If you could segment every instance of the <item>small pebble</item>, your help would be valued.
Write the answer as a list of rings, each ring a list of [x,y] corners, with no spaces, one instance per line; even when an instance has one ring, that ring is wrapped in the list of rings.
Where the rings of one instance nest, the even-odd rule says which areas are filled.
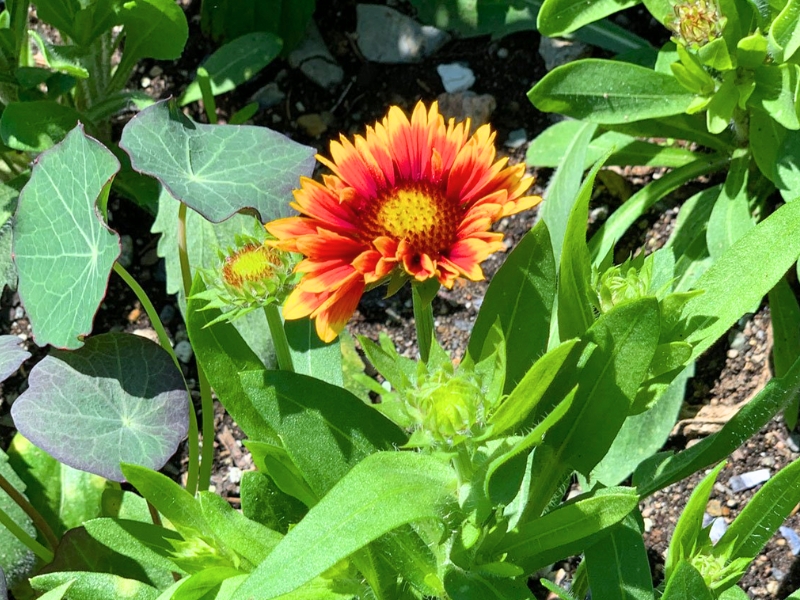
[[[234,466],[229,469],[228,476],[229,481],[234,484],[238,484],[241,480],[243,474],[241,469]]]
[[[159,315],[159,317],[162,322],[162,324],[167,325],[171,323],[174,318],[176,313],[175,308],[170,304],[166,304],[162,309]]]
[[[524,128],[520,128],[510,132],[506,141],[504,145],[511,149],[517,149],[523,147],[527,142],[527,133]]]
[[[120,254],[118,261],[123,268],[127,269],[133,264],[134,247],[133,238],[129,235],[122,235],[120,238]]]
[[[766,481],[770,478],[770,473],[769,469],[760,469],[731,477],[729,484],[734,493],[750,489]]]
[[[796,452],[800,451],[800,444],[798,444],[798,437],[800,437],[796,432],[792,432],[789,436],[785,441],[786,444],[792,452]]]
[[[508,49],[504,48],[499,48],[497,52],[497,57],[501,59],[505,59],[509,57],[509,53]]]
[[[726,531],[728,526],[724,518],[719,517],[714,520],[709,533],[709,539],[711,540],[712,544],[716,544]]]
[[[730,359],[734,359],[738,357],[739,355],[739,351],[735,349],[729,349],[727,352],[727,357]]]
[[[444,88],[447,93],[455,93],[468,90],[475,82],[475,75],[469,67],[456,63],[442,64],[437,66],[437,71],[442,81]]]
[[[722,508],[721,504],[719,500],[714,499],[709,501],[706,510],[708,514],[714,517],[718,517],[722,515]]]
[[[800,537],[792,528],[784,526],[780,526],[779,530],[782,536],[785,538],[789,545],[792,554],[796,556],[800,553]]]
[[[303,103],[299,101],[297,103],[296,101],[295,107],[298,112],[305,112],[306,109]]]
[[[150,69],[149,74],[152,77],[157,77],[163,74],[163,70],[160,66],[156,65]]]
[[[328,128],[327,118],[326,120],[323,115],[315,113],[310,113],[298,117],[297,123],[310,137],[319,138]]]
[[[127,316],[127,320],[131,323],[134,323],[138,320],[142,313],[142,311],[139,307],[136,307],[132,310],[131,310]]]
[[[767,591],[770,595],[775,596],[777,593],[779,589],[779,585],[777,581],[771,580],[767,583],[766,587]]]
[[[23,308],[21,306],[17,306],[14,310],[14,320],[17,320],[21,319],[25,316],[25,312]]]
[[[151,84],[151,79],[148,77],[143,77],[140,83],[142,88],[148,88]]]
[[[191,345],[188,341],[184,340],[177,343],[174,348],[175,353],[180,362],[187,363],[191,360],[193,355],[193,351]]]
[[[147,328],[137,329],[133,331],[133,334],[142,337],[146,338],[156,343],[159,343],[158,335],[154,329],[149,327]]]

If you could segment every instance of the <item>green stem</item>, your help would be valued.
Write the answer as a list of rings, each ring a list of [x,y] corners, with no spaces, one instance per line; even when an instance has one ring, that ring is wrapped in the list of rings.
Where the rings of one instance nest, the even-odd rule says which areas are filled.
[[[202,66],[197,69],[197,80],[201,91],[205,112],[207,116],[209,124],[217,124],[218,120],[217,118],[216,105],[213,93],[211,86],[209,74]]]
[[[421,360],[426,363],[429,358],[431,346],[433,339],[433,332],[434,322],[431,302],[433,298],[428,299],[423,297],[419,290],[417,285],[412,285],[412,291],[413,311],[417,336],[418,346]]]
[[[275,350],[279,369],[285,371],[294,372],[294,369],[287,337],[282,319],[276,304],[272,303],[264,307],[265,314]]]
[[[172,359],[177,369],[182,373],[180,363],[173,349],[165,329],[155,308],[144,290],[125,268],[116,262],[113,267],[115,272],[119,275],[134,292],[148,316],[151,323],[158,337],[160,344]],[[188,438],[189,462],[188,460],[187,489],[192,495],[197,488],[199,464],[199,435],[197,418],[193,406],[190,406],[189,415],[190,420]]]
[[[166,331],[154,306],[144,290],[132,276],[119,262],[115,262],[113,266],[114,270],[132,290],[147,314],[153,328],[156,332],[160,345],[168,352],[176,366],[180,371],[180,364],[176,355],[172,347]]]
[[[196,413],[192,404],[190,412],[190,429],[188,437],[189,457],[186,489],[193,495],[197,492],[200,466],[200,451],[198,422]],[[188,257],[186,228],[187,208],[184,203],[180,203],[178,214],[178,252],[185,298],[189,296],[191,288],[191,276]],[[208,444],[204,444],[204,457],[205,455],[205,447],[210,446],[213,453],[213,441],[210,440]],[[198,379],[203,377],[198,364]],[[201,410],[205,409],[201,396]],[[213,410],[210,416],[213,420]]]
[[[58,545],[58,540],[50,526],[36,508],[0,473],[0,487],[31,519],[36,527],[43,535],[48,545],[50,550],[54,551]]]
[[[0,525],[7,529],[21,542],[27,547],[40,559],[47,565],[54,559],[54,553],[42,545],[34,539],[17,524],[4,510],[0,508]]]

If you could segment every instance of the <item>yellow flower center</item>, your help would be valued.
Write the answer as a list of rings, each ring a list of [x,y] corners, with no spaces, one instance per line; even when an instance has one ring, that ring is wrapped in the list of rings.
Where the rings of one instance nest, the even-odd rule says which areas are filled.
[[[433,229],[441,219],[439,208],[432,198],[422,191],[402,189],[385,201],[380,208],[377,215],[377,219],[384,229],[393,236],[400,239],[420,236]]]
[[[242,248],[226,258],[222,271],[223,277],[226,283],[240,289],[245,282],[255,282],[264,280],[272,276],[274,267],[281,264],[275,250],[268,246],[251,244]]]
[[[447,199],[443,191],[438,187],[421,182],[405,182],[383,192],[376,198],[365,198],[358,209],[368,240],[381,236],[387,236],[397,240],[405,240],[416,254],[424,253],[435,259],[439,253],[450,247],[455,241],[458,227],[463,216],[463,207]]]

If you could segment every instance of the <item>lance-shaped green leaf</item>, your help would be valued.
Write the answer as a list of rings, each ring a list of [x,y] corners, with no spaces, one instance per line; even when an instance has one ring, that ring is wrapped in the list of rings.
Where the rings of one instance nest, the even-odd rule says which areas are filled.
[[[769,293],[770,315],[773,327],[773,344],[772,355],[774,375],[778,377],[783,377],[800,355],[800,306],[787,280],[783,277]],[[788,429],[793,430],[797,424],[800,407],[800,396],[797,396],[784,411],[784,419]]]
[[[734,158],[731,163],[726,180],[712,210],[708,223],[706,238],[708,250],[712,259],[716,260],[734,243],[755,226],[753,219],[750,212],[747,186],[749,178],[748,169],[750,162],[750,156],[748,152]]]
[[[114,598],[118,600],[155,600],[160,592],[154,587],[133,579],[128,579],[106,573],[76,572],[66,571],[68,572],[50,573],[32,578],[30,582],[33,589],[39,592],[47,592],[74,580],[69,589],[70,598],[79,598],[87,600],[100,600],[106,598]]]
[[[522,600],[535,599],[528,588],[524,577],[518,577],[512,578],[495,576],[475,570],[464,570],[452,564],[449,564],[443,578],[444,587],[448,598],[455,600]],[[507,563],[493,563],[513,569],[518,568]]]
[[[307,376],[283,371],[262,371],[243,372],[240,379],[254,407],[279,435],[292,460],[315,493],[322,496],[356,464],[370,454],[404,444],[406,440],[405,434],[389,420],[346,390]]]
[[[4,335],[0,337],[0,381],[3,381],[13,374],[21,365],[26,360],[32,355],[22,347],[20,338],[12,335]]]
[[[19,275],[19,293],[28,314],[36,341],[41,347],[49,343],[58,347],[73,349],[82,346],[80,338],[90,332],[94,314],[105,293],[110,270],[120,251],[118,235],[108,228],[98,214],[96,201],[120,166],[113,155],[99,143],[85,135],[79,126],[71,132],[64,141],[38,158],[28,182],[20,194],[17,215],[13,229],[13,251]]]
[[[243,35],[227,43],[214,52],[202,65],[208,73],[212,94],[217,95],[230,91],[251,78],[278,56],[283,46],[282,40],[273,33],[259,31]],[[202,97],[199,83],[195,80],[186,89],[179,99],[179,104],[183,106],[197,100]]]
[[[58,461],[17,433],[8,449],[9,463],[25,482],[31,502],[48,523],[59,538],[68,530],[80,526],[86,521],[100,516],[102,495],[106,485],[106,480],[96,475],[75,469]]]
[[[382,535],[404,524],[424,520],[442,519],[452,507],[456,484],[454,472],[438,459],[412,452],[381,452],[364,459],[333,487],[328,493],[288,534],[237,590],[237,597],[274,598],[294,590]]]
[[[244,208],[256,209],[263,221],[290,215],[291,190],[299,185],[300,176],[310,176],[314,165],[314,149],[294,142],[285,136],[267,128],[241,125],[207,125],[193,122],[170,103],[164,101],[144,110],[128,123],[123,130],[120,146],[130,155],[133,168],[158,179],[172,195],[216,224]]]
[[[789,60],[800,47],[800,3],[796,0],[789,0],[772,23],[769,29],[769,37],[775,48],[777,50],[775,58],[776,62],[785,62]]]
[[[343,381],[342,368],[342,353],[338,338],[329,344],[321,341],[316,333],[312,320],[305,318],[285,321],[284,325],[294,367],[296,372],[314,377],[335,385],[341,386]]]
[[[662,600],[713,600],[714,597],[708,588],[700,572],[689,561],[684,561],[679,564],[674,573],[667,582]]]
[[[603,535],[604,530],[616,524],[635,508],[638,501],[634,490],[622,487],[604,489],[581,495],[546,514],[511,531],[492,549],[494,555],[506,554],[509,562],[522,566],[529,572],[564,557],[580,552]]]
[[[641,496],[644,497],[725,458],[747,439],[756,433],[777,413],[784,408],[800,391],[800,359],[797,359],[784,377],[771,379],[760,393],[737,412],[723,427],[720,431],[704,439],[697,444],[677,454],[663,453],[654,456],[640,464],[634,475],[634,483],[637,487]]]
[[[696,358],[712,345],[732,324],[761,300],[773,287],[800,255],[800,236],[796,236],[800,223],[800,203],[792,202],[784,205],[737,241],[719,259],[696,283],[696,288],[704,290],[704,294],[692,298],[685,307],[684,317],[694,330],[685,340],[694,345],[692,359]]]
[[[643,540],[639,521],[632,512],[616,527],[612,528],[607,536],[585,549],[585,558],[591,590],[594,596],[606,600],[653,600],[654,593],[647,552]]]
[[[140,336],[112,333],[89,338],[82,349],[72,352],[53,351],[32,369],[29,379],[29,387],[12,406],[12,415],[16,427],[25,437],[63,463],[117,481],[124,480],[118,463],[130,461],[156,469],[161,468],[175,451],[187,433],[189,404],[183,378],[170,357],[160,346]]]
[[[748,106],[758,107],[764,110],[777,122],[790,130],[800,130],[800,124],[794,102],[798,92],[798,83],[800,83],[800,66],[790,63],[785,63],[777,66],[763,65],[755,71],[755,78],[756,86],[748,101]]]
[[[544,0],[538,14],[537,23],[539,31],[544,35],[552,37],[558,37],[573,32],[581,27],[594,22],[638,3],[638,0],[625,0],[621,2],[614,0],[603,0],[592,2],[588,2],[577,0]]]
[[[569,63],[550,72],[531,89],[527,96],[538,109],[547,112],[554,112],[600,124],[626,123],[632,121],[670,116],[685,112],[695,95],[688,91],[672,76],[629,63],[595,59],[586,59]]]
[[[546,350],[552,310],[556,292],[556,270],[552,247],[546,224],[541,220],[522,240],[511,253],[494,277],[485,297],[470,337],[468,352],[475,362],[479,360],[485,341],[498,318],[508,348],[514,348],[514,352],[508,353],[506,365],[505,391],[508,392],[515,387],[538,357]]]

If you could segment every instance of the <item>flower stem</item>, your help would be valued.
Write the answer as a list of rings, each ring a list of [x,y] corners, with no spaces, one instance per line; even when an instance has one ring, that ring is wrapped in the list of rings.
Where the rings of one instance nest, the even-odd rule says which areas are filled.
[[[36,527],[43,535],[49,547],[49,551],[54,551],[58,544],[58,540],[50,526],[44,518],[34,506],[0,473],[0,489],[4,491],[31,519]],[[36,550],[29,545],[13,531],[12,532],[36,554]],[[27,534],[20,528],[23,533]],[[1,524],[3,519],[0,519]]]
[[[435,279],[431,279],[421,284],[412,284],[413,315],[414,314],[418,346],[421,360],[427,363],[430,353],[431,347],[434,337],[433,329],[434,323],[432,308],[432,301],[436,294],[439,288],[439,282]]]
[[[282,318],[276,304],[272,303],[264,306],[264,310],[275,350],[279,369],[286,371],[294,372],[294,369],[289,346]]]
[[[192,402],[190,400],[190,425],[188,439],[189,456],[186,488],[193,496],[197,490],[200,465],[199,431],[197,415]],[[178,253],[185,298],[189,296],[191,288],[191,276],[187,246],[187,232],[186,228],[187,206],[181,201],[178,212]],[[206,413],[206,406],[201,394],[201,409],[204,417],[208,415],[213,419],[213,409]],[[213,437],[203,446],[203,454],[206,459],[207,448],[213,453]],[[204,378],[198,363],[198,379]]]
[[[46,564],[51,562],[54,557],[54,553],[39,543],[20,527],[4,510],[0,508],[0,525],[7,529],[22,543],[27,547],[40,559]]]

